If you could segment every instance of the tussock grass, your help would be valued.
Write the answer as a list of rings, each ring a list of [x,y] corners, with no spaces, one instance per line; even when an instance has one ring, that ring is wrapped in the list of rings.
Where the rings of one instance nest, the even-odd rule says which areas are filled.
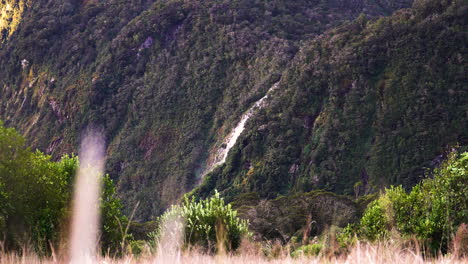
[[[134,264],[138,263],[145,264],[232,264],[236,263],[251,264],[277,264],[281,263],[292,264],[334,263],[353,264],[405,263],[468,263],[468,258],[464,257],[457,257],[456,254],[449,254],[433,258],[425,258],[418,252],[412,250],[387,243],[380,243],[370,244],[358,242],[348,253],[338,256],[324,256],[291,258],[284,250],[277,258],[267,258],[259,251],[252,250],[252,248],[241,248],[237,254],[229,255],[207,255],[195,250],[194,251],[178,252],[176,254],[168,255],[161,252],[155,255],[149,254],[138,257],[128,254],[121,258],[102,257],[95,261],[95,263],[106,264]],[[0,253],[0,264],[10,264],[14,263],[29,264],[37,264],[68,263],[66,257],[58,257],[54,255],[48,258],[40,258],[36,255],[27,253],[22,256],[15,254]]]

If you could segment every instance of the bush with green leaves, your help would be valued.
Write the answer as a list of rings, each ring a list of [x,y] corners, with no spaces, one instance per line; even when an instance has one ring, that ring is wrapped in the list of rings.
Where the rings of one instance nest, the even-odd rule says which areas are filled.
[[[20,248],[26,241],[31,241],[37,250],[41,253],[47,248],[50,242],[57,242],[59,238],[58,230],[61,224],[60,220],[68,216],[68,206],[70,198],[70,181],[74,174],[77,162],[77,156],[63,156],[59,162],[50,161],[50,157],[38,151],[34,152],[26,147],[25,140],[16,130],[4,127],[0,120],[0,235],[5,241],[7,248]]]
[[[79,157],[72,155],[65,155],[57,162],[52,161],[50,156],[46,155],[39,151],[31,151],[26,145],[25,140],[14,128],[5,128],[0,120],[0,237],[5,243],[6,249],[18,250],[28,243],[32,244],[39,254],[49,254],[51,245],[56,246],[64,236],[62,232],[66,230],[66,222],[72,217],[70,208],[75,174],[79,164]],[[103,185],[101,199],[102,227],[101,246],[104,252],[120,250],[125,226],[129,220],[121,213],[122,204],[115,194],[115,186],[107,174],[103,179]]]
[[[293,257],[299,257],[308,256],[306,257],[314,256],[318,256],[324,247],[324,245],[320,243],[315,243],[313,244],[303,245],[292,252],[291,255]]]
[[[449,154],[447,160],[439,167],[434,170],[431,177],[424,180],[413,188],[408,194],[401,186],[388,188],[381,197],[370,204],[362,217],[358,226],[354,229],[358,236],[373,241],[388,238],[391,231],[396,231],[404,236],[416,236],[426,246],[432,250],[445,252],[458,227],[463,223],[468,223],[468,167],[468,152],[458,154],[454,152]],[[342,233],[342,241],[347,235],[348,239],[352,234],[348,229],[346,234]]]
[[[144,253],[147,247],[147,245],[146,241],[142,240],[132,240],[128,243],[127,248],[127,252],[129,252],[134,256],[139,256],[143,253]]]
[[[390,221],[388,213],[391,209],[389,206],[388,200],[386,196],[382,196],[377,200],[373,201],[368,207],[363,216],[360,222],[361,226],[361,234],[367,238],[372,241],[382,238],[386,237],[390,226]],[[394,189],[388,189],[389,192]]]
[[[123,253],[125,246],[125,242],[127,241],[131,243],[132,236],[127,234],[126,230],[129,223],[128,218],[122,212],[123,205],[120,200],[116,195],[116,187],[107,173],[103,178],[102,183],[102,191],[100,199],[101,207],[101,238],[100,243],[103,253]]]
[[[336,234],[336,238],[341,248],[345,248],[354,246],[358,240],[357,235],[357,231],[359,230],[359,226],[358,223],[350,223]]]
[[[198,201],[185,197],[183,204],[174,206],[158,219],[159,223],[158,229],[149,236],[161,241],[166,226],[177,222],[183,224],[183,239],[184,247],[196,246],[201,247],[209,252],[214,252],[222,247],[225,250],[232,251],[237,249],[240,245],[243,236],[249,235],[248,226],[248,221],[240,219],[237,215],[237,211],[233,210],[230,204],[225,204],[224,198],[220,198],[219,192],[215,192],[213,197]]]

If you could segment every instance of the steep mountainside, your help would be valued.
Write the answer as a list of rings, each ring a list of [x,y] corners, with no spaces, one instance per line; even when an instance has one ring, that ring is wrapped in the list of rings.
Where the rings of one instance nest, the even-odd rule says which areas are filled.
[[[209,174],[198,191],[205,195],[216,187],[227,195],[253,191],[263,197],[321,188],[349,195],[359,180],[358,193],[368,192],[372,186],[400,182],[409,186],[415,183],[420,171],[449,144],[466,141],[466,77],[464,73],[466,33],[465,6],[461,1],[417,1],[413,10],[404,10],[389,18],[375,20],[378,16],[389,15],[395,10],[412,6],[410,0],[390,1],[386,0],[216,1],[113,1],[31,1],[3,0],[1,4],[0,93],[0,118],[32,139],[30,144],[57,157],[63,153],[76,152],[80,134],[86,127],[91,126],[104,130],[108,143],[107,169],[118,182],[119,192],[129,211],[139,202],[138,219],[143,220],[159,214],[170,204],[199,183],[209,156],[254,102],[262,97],[273,84],[280,81],[270,103],[246,123],[246,129],[230,153],[226,163]],[[356,18],[362,13],[367,14],[352,23],[332,29]]]
[[[362,17],[346,25],[333,30],[303,45],[292,66],[285,71],[269,107],[262,109],[247,125],[247,130],[232,150],[225,165],[217,168],[199,189],[197,193],[208,193],[214,189],[223,190],[228,197],[247,192],[257,192],[262,197],[274,198],[279,194],[324,189],[338,193],[361,195],[389,184],[403,184],[407,189],[425,177],[425,168],[435,167],[443,158],[444,149],[459,144],[466,146],[468,142],[466,58],[467,29],[466,24],[467,6],[460,1],[421,1],[416,3],[414,8],[399,11],[393,16],[372,21]]]

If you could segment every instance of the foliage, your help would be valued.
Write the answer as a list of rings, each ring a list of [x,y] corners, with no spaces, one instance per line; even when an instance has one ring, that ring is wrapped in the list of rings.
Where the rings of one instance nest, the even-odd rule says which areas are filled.
[[[339,232],[336,234],[336,238],[341,248],[348,248],[354,246],[358,240],[356,233],[359,229],[359,227],[358,223],[350,223]]]
[[[58,232],[62,219],[68,215],[68,205],[70,198],[70,180],[73,176],[76,167],[77,157],[73,156],[63,156],[60,162],[51,162],[50,157],[38,151],[33,152],[26,148],[24,138],[11,128],[5,128],[0,121],[0,183],[2,198],[0,213],[0,219],[3,219],[4,225],[0,232],[6,238],[7,248],[17,248],[31,239],[36,249],[43,253],[47,250],[49,242],[57,242],[60,238]]]
[[[414,8],[397,11],[391,16],[374,20],[364,16],[342,26],[328,31],[315,40],[305,41],[289,67],[283,72],[278,91],[272,95],[269,106],[260,111],[246,123],[246,129],[230,152],[225,165],[213,171],[200,188],[202,197],[215,188],[226,194],[226,199],[239,193],[256,192],[263,198],[272,199],[279,195],[322,189],[341,194],[361,196],[391,185],[402,185],[406,191],[427,176],[425,169],[437,166],[446,147],[458,143],[466,146],[467,130],[465,75],[462,63],[465,59],[466,22],[463,13],[467,6],[461,1],[435,1],[420,1]]]
[[[142,221],[151,219],[163,213],[166,208],[197,184],[209,152],[214,150],[237,122],[242,114],[276,82],[290,66],[299,50],[307,47],[309,40],[364,13],[371,17],[386,15],[399,8],[410,7],[412,0],[389,1],[385,0],[325,1],[316,0],[274,1],[259,0],[153,1],[129,0],[81,1],[9,0],[0,2],[0,9],[7,2],[27,3],[18,26],[0,46],[0,117],[23,132],[35,136],[28,139],[28,145],[36,147],[57,158],[63,153],[76,152],[80,129],[90,123],[102,126],[110,143],[106,168],[116,183],[128,216],[132,212],[134,204],[141,202],[134,220]],[[289,120],[267,127],[273,134],[260,149],[246,147],[245,157],[237,158],[239,164],[232,164],[223,177],[218,177],[220,190],[231,185],[232,178],[244,176],[241,170],[255,153],[261,165],[253,171],[252,179],[246,180],[246,189],[251,188],[263,197],[272,198],[278,190],[285,194],[294,184],[285,172],[291,167],[303,143],[309,147],[311,153],[318,152],[310,144],[296,139],[302,135],[295,122],[292,130],[282,126],[291,124],[289,117],[297,119],[313,115],[307,111],[296,111],[292,114],[285,110],[283,116]],[[255,132],[261,121],[257,121],[255,126],[248,125],[248,132],[264,137]],[[269,150],[267,155],[260,155],[264,148]],[[313,112],[318,104],[308,109]],[[309,160],[299,164],[302,168]],[[313,98],[321,98],[321,93]]]
[[[131,240],[127,247],[127,251],[133,255],[131,256],[139,256],[144,253],[147,247],[147,245],[146,241],[142,240]]]
[[[128,219],[122,212],[123,205],[116,195],[116,189],[112,180],[107,173],[103,178],[103,182],[102,193],[100,198],[101,206],[101,238],[100,243],[103,253],[110,253],[121,252],[121,250],[125,248],[124,244],[127,239],[131,244],[132,236],[126,233],[127,227],[129,223]]]
[[[453,152],[448,155],[448,159],[438,168],[433,171],[433,178],[424,179],[421,183],[412,188],[411,192],[406,193],[401,186],[388,188],[380,198],[369,205],[355,231],[358,235],[372,241],[388,237],[390,231],[395,230],[405,236],[410,236],[414,235],[433,251],[447,251],[449,243],[460,225],[468,221],[468,186],[468,152],[457,154]],[[347,237],[353,234],[348,231]]]
[[[184,244],[186,247],[191,246],[200,246],[211,253],[217,250],[223,250],[234,251],[240,246],[241,240],[245,235],[249,235],[248,228],[248,221],[240,219],[237,215],[237,211],[233,210],[230,204],[226,205],[223,198],[216,192],[214,196],[197,202],[194,198],[190,199],[186,197],[181,206],[174,206],[159,218],[159,226],[154,235],[159,238],[163,235],[164,229],[169,222],[173,222],[177,219],[184,223]]]
[[[249,229],[256,234],[257,239],[267,241],[278,241],[283,244],[290,243],[293,239],[319,236],[332,226],[344,227],[347,223],[357,221],[359,216],[357,204],[349,197],[337,195],[333,193],[320,190],[284,196],[269,200],[260,198],[255,193],[236,196],[232,204],[242,218],[249,220]]]
[[[0,6],[0,44],[5,41],[8,37],[12,35],[20,23],[25,8],[26,2],[25,0],[18,1],[10,0],[3,0]]]
[[[291,255],[293,257],[304,257],[318,256],[321,251],[322,251],[323,247],[323,245],[319,243],[313,243],[315,244],[310,244],[301,246],[292,252]]]
[[[142,205],[136,220],[146,220],[161,214],[170,204],[199,183],[208,152],[214,151],[245,110],[264,94],[273,83],[280,82],[267,107],[253,116],[224,164],[205,177],[197,195],[207,197],[217,188],[227,200],[239,194],[254,192],[262,199],[321,189],[341,194],[365,195],[390,184],[401,184],[406,191],[426,176],[423,168],[436,166],[439,159],[433,159],[456,141],[466,145],[467,132],[466,125],[466,5],[463,0],[416,0],[413,8],[398,11],[390,17],[379,17],[411,4],[410,0],[298,1],[232,0],[183,1],[179,0],[157,1],[121,0],[91,1],[1,0],[0,34],[0,117],[26,134],[35,135],[19,145],[37,147],[57,160],[62,154],[76,151],[79,130],[90,123],[102,125],[110,142],[107,169],[117,185],[129,214],[138,200]],[[0,182],[0,227],[12,222],[4,216],[19,208],[9,190],[13,181]],[[6,162],[4,166],[19,167],[27,161],[35,167],[35,173],[41,174],[47,166],[56,167],[44,154],[30,154],[15,150],[18,164]],[[62,196],[60,187],[50,191],[46,180],[56,175],[47,168],[44,182],[18,190],[23,200],[36,188],[49,190],[47,195]],[[54,209],[28,220],[48,222],[61,205],[55,204]],[[34,208],[43,198],[39,197],[21,208],[32,214],[40,214]],[[285,221],[284,230],[293,230],[287,226],[304,213],[292,207],[293,221]],[[396,201],[404,205],[409,198],[419,203],[417,195]],[[46,228],[38,228],[37,234],[51,236]],[[29,178],[24,167],[14,173]],[[112,216],[119,205],[111,203],[109,210]],[[369,229],[370,234],[382,230],[383,225]],[[419,224],[431,232],[441,228]],[[376,220],[378,210],[365,216]],[[4,12],[11,3],[17,3],[12,11]],[[411,224],[398,227],[413,232]],[[65,176],[58,176],[57,185],[63,184]],[[110,220],[114,226],[125,221]],[[396,225],[385,218],[385,225]],[[289,200],[279,198],[278,205]],[[404,209],[392,208],[395,214]]]
[[[25,140],[14,128],[5,128],[0,120],[0,235],[6,239],[6,249],[20,249],[23,245],[31,243],[40,254],[50,253],[50,244],[56,246],[66,233],[66,221],[70,220],[70,207],[75,173],[79,165],[78,157],[73,155],[65,155],[57,162],[52,161],[51,157],[38,151],[33,152],[25,146]],[[102,230],[101,245],[104,252],[120,250],[124,229],[127,223],[127,219],[121,212],[122,205],[120,201],[115,195],[115,187],[107,174],[103,179],[103,185],[101,197]]]
[[[382,203],[378,200],[371,203],[368,208],[365,212],[360,222],[361,226],[361,233],[370,240],[375,241],[376,239],[383,238],[387,235],[387,229],[389,225],[388,220],[386,216],[386,209]]]

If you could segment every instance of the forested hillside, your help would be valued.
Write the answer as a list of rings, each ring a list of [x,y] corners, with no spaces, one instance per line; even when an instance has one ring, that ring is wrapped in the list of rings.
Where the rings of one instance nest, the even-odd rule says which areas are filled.
[[[427,176],[425,170],[436,167],[444,158],[444,151],[459,144],[465,147],[468,142],[466,60],[466,6],[456,1],[426,1],[416,3],[414,8],[397,11],[393,16],[376,20],[368,20],[363,15],[351,23],[328,32],[302,46],[293,63],[282,75],[280,87],[274,96],[269,107],[264,109],[247,124],[247,130],[233,149],[226,165],[218,168],[206,181],[200,192],[208,192],[214,188],[225,190],[227,196],[248,192],[257,192],[263,197],[273,198],[279,194],[324,189],[338,193],[360,195],[370,193],[390,184],[402,184],[408,189]]]
[[[466,74],[466,4],[461,0],[418,0],[410,10],[413,0],[369,0],[233,1],[221,0],[199,1],[170,0],[166,1],[92,1],[3,0],[0,4],[0,118],[7,126],[16,128],[29,139],[28,144],[58,158],[65,153],[76,152],[81,133],[88,126],[103,130],[108,142],[106,169],[117,184],[119,193],[128,213],[140,202],[136,215],[136,220],[147,220],[161,213],[184,194],[202,184],[195,192],[205,197],[216,189],[230,201],[240,194],[253,192],[260,198],[324,189],[339,194],[364,195],[392,183],[411,187],[424,177],[424,169],[437,165],[446,149],[456,145],[466,145],[468,136]],[[246,129],[229,153],[227,162],[202,179],[208,158],[245,112],[277,81],[279,86],[272,94],[267,105],[246,123]]]

